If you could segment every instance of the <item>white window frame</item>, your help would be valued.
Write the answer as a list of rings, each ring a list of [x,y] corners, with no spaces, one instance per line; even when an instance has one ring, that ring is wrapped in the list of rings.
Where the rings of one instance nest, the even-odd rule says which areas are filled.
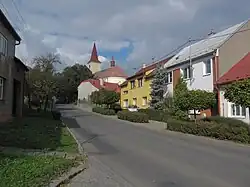
[[[128,99],[124,99],[126,100],[123,100],[123,107],[127,108],[128,106]]]
[[[130,81],[131,87],[131,89],[135,88],[135,81]]]
[[[148,104],[146,95],[145,97],[142,97],[142,106],[146,106]]]
[[[139,78],[141,79],[138,79],[138,85],[139,89],[141,87],[143,87],[143,78]]]
[[[8,48],[8,41],[5,36],[1,33],[0,34],[0,56],[2,53],[3,56],[7,56]]]
[[[126,90],[124,91],[123,92],[124,95],[128,94],[128,91]]]
[[[168,84],[172,83],[173,79],[173,72],[172,71],[167,73],[167,78],[166,83]]]
[[[137,106],[137,98],[133,98],[133,105],[136,106]]]
[[[229,103],[229,116],[235,118],[246,118],[246,111],[246,107],[243,107],[239,105],[233,104],[235,103]],[[238,109],[239,113],[238,115],[237,113],[237,107],[239,110]],[[245,114],[243,114],[243,110],[244,112]]]
[[[4,78],[0,77],[0,100],[3,100],[4,98],[4,80],[5,82]]]
[[[203,63],[203,74],[204,76],[209,75],[211,75],[212,71],[212,59],[208,59],[204,62]],[[207,72],[208,68],[207,70],[207,66],[208,62],[210,66],[210,72]]]
[[[182,74],[183,79],[186,80],[193,78],[192,77],[192,71],[191,66],[187,66],[183,68],[181,68]],[[187,77],[184,77],[184,72],[187,71]]]

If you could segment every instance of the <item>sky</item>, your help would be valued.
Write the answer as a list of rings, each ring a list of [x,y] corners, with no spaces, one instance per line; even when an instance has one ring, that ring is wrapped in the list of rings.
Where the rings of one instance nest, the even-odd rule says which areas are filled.
[[[92,47],[94,42],[96,42],[99,58],[103,63],[103,67],[107,67],[113,55],[116,60],[117,64],[124,68],[129,75],[144,64],[152,63],[152,57],[156,60],[165,55],[185,42],[190,38],[198,38],[206,36],[212,29],[217,32],[228,27],[246,20],[250,18],[250,14],[249,10],[250,4],[250,0],[139,0],[31,0],[0,0],[0,7],[7,16],[22,38],[21,44],[17,49],[16,54],[19,58],[24,59],[26,64],[29,64],[33,57],[51,52],[59,54],[63,62],[63,66],[72,65],[76,63],[85,64],[88,62]],[[19,8],[15,9],[14,3]]]

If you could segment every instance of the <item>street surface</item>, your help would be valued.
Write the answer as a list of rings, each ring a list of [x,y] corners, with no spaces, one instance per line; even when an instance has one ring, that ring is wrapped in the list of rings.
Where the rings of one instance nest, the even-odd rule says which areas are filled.
[[[89,169],[72,180],[70,186],[75,187],[173,187],[250,187],[250,147],[223,141],[211,140],[201,137],[195,137],[172,132],[158,132],[142,127],[133,125],[123,121],[108,118],[74,108],[70,105],[60,105],[59,108],[64,116],[64,120],[82,144],[89,157],[90,165]]]

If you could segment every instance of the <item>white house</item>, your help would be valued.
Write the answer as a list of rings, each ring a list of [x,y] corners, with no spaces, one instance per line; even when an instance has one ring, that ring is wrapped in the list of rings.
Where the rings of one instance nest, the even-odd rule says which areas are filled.
[[[89,100],[89,98],[92,92],[97,91],[101,89],[112,90],[110,91],[120,92],[120,89],[118,84],[112,83],[103,82],[102,80],[89,79],[84,81],[78,86],[78,101],[81,100]]]
[[[224,92],[223,87],[228,84],[235,81],[245,79],[249,79],[250,77],[250,53],[249,53],[236,64],[226,73],[221,77],[219,79],[217,82],[220,91],[219,94],[220,108],[220,112],[222,116],[235,118],[240,119],[248,123],[250,123],[250,112],[249,108],[243,107],[230,102],[224,97]]]
[[[233,26],[227,29],[216,34],[212,33],[210,34],[204,39],[190,45],[184,48],[165,64],[163,68],[167,68],[168,74],[167,83],[167,93],[172,94],[175,87],[180,77],[187,81],[187,85],[189,89],[200,89],[210,91],[214,91],[217,95],[218,99],[217,100],[218,102],[217,107],[212,110],[209,110],[200,112],[207,115],[207,116],[220,114],[220,116],[224,114],[221,112],[219,96],[220,98],[220,92],[217,86],[217,82],[219,78],[223,75],[235,64],[247,54],[250,50],[250,32],[246,31],[250,29],[249,21],[246,21],[239,24]]]

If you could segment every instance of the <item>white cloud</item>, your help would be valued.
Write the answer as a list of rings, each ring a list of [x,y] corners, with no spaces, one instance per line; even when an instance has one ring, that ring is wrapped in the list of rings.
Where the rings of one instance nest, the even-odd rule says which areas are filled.
[[[133,46],[133,50],[124,61],[126,62],[124,67],[130,68],[138,66],[145,62],[150,62],[153,55],[157,58],[167,53],[185,41],[190,37],[197,37],[202,36],[209,32],[212,28],[216,30],[225,26],[238,23],[248,18],[250,14],[248,10],[250,3],[248,0],[241,0],[241,4],[233,0],[131,0],[107,0],[103,1],[97,0],[72,0],[68,1],[54,0],[18,0],[17,3],[21,12],[27,23],[25,30],[21,33],[23,40],[22,45],[18,47],[17,54],[21,56],[27,56],[30,58],[48,51],[57,52],[61,55],[65,63],[71,64],[76,62],[83,63],[87,63],[92,47],[93,41],[96,41],[98,49],[105,51],[117,52],[123,47]],[[11,13],[13,22],[20,26],[20,22],[16,18],[17,14],[10,1],[2,0]],[[232,12],[237,12],[237,14],[232,14]],[[242,10],[239,13],[238,9]]]

